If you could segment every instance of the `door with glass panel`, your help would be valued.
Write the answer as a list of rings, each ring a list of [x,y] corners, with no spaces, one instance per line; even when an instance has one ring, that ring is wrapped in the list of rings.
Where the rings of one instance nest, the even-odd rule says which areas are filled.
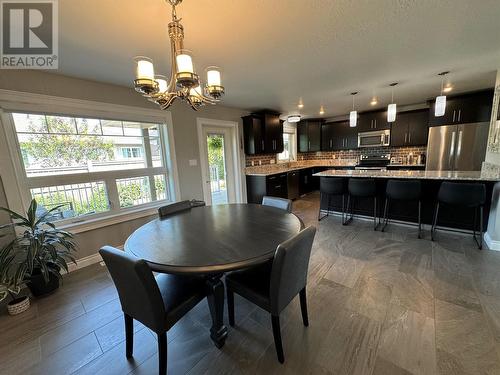
[[[234,167],[234,141],[231,133],[231,129],[223,127],[203,126],[202,131],[203,145],[205,156],[203,164],[205,181],[204,188],[204,199],[208,205],[215,205],[232,203],[236,202],[236,197],[234,180],[235,176]]]

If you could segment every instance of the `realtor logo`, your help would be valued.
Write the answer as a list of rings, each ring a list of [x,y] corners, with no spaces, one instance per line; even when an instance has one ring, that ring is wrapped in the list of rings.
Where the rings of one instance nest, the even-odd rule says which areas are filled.
[[[1,43],[0,68],[5,69],[58,69],[58,23],[57,0],[40,0],[36,1],[22,0],[0,0],[2,28]]]

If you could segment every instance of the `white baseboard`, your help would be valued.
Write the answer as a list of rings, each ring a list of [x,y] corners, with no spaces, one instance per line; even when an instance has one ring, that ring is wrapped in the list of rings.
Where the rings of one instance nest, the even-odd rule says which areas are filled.
[[[496,240],[493,240],[488,232],[486,232],[484,236],[484,240],[490,250],[499,251],[500,251],[500,241]]]
[[[92,255],[81,258],[76,260],[76,264],[72,263],[68,264],[69,273],[70,272],[72,272],[103,261],[102,260],[101,254],[97,253]],[[123,245],[119,246],[116,246],[116,248],[123,250]]]

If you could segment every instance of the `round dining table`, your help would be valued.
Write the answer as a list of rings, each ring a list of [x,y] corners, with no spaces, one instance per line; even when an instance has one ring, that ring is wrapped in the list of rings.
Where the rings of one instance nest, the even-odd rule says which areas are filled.
[[[207,298],[212,319],[210,335],[216,346],[220,348],[224,345],[228,330],[223,324],[224,302],[224,285],[221,279],[225,272],[246,268],[263,263],[273,258],[277,246],[299,232],[304,226],[301,220],[294,214],[277,208],[255,204],[229,204],[197,207],[148,222],[130,235],[125,244],[125,251],[145,260],[154,272],[190,275],[205,275],[207,282]]]

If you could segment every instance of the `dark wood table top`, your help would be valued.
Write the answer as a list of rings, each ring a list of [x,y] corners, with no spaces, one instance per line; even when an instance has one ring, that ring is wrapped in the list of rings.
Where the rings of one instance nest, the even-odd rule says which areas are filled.
[[[272,258],[277,247],[280,243],[290,238],[302,229],[303,224],[297,216],[276,208],[254,204],[231,204],[223,205],[199,207],[162,219],[156,219],[137,229],[126,241],[124,250],[147,261],[154,271],[173,273],[221,273],[261,263]]]

